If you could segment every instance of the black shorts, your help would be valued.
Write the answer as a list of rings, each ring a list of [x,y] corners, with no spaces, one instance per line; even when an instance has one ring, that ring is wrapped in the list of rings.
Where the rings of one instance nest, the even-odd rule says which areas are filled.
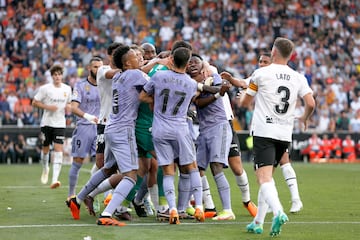
[[[233,125],[231,120],[229,121],[232,131],[233,135],[228,157],[230,158],[231,157],[241,156],[240,145],[239,141],[238,136],[234,130]]]
[[[43,146],[47,147],[48,146],[53,143],[62,144],[64,143],[65,135],[65,128],[56,128],[48,126],[43,126],[45,127],[41,127],[41,132],[44,136],[43,139]]]
[[[274,139],[254,136],[253,138],[254,148],[253,146],[254,158],[254,168],[256,169],[265,166],[273,165],[275,168],[279,163],[283,154],[288,151],[290,144],[290,142],[282,141]]]
[[[103,154],[104,154],[105,146],[104,133],[105,129],[105,125],[103,124],[98,124],[97,127],[97,131],[96,148],[96,153]]]

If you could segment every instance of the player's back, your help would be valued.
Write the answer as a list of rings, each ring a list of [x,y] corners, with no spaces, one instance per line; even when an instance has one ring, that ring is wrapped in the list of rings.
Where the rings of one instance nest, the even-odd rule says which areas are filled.
[[[311,92],[311,90],[307,83],[306,78],[286,65],[276,64],[272,64],[270,65],[256,70],[251,77],[250,89],[257,91],[255,101],[256,101],[253,118],[251,132],[256,136],[268,137],[286,141],[291,141],[291,136],[293,127],[295,107],[298,96],[303,96],[307,93]]]
[[[162,133],[165,137],[169,135],[173,136],[175,131],[181,132],[185,130],[188,131],[186,119],[188,108],[192,99],[196,93],[197,89],[197,83],[186,74],[179,73],[169,70],[163,70],[165,71],[160,71],[155,74],[150,81],[153,81],[154,85],[154,111],[153,134]]]

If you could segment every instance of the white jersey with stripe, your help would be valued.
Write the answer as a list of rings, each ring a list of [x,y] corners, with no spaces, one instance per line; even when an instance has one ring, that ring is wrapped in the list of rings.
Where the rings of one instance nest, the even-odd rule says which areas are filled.
[[[99,123],[100,123],[104,124],[104,120],[109,118],[110,113],[112,108],[112,79],[106,79],[105,75],[107,71],[111,70],[111,67],[108,65],[103,65],[98,69],[96,78],[98,91],[99,91],[100,99],[100,108]]]
[[[272,64],[271,65],[255,70],[251,77],[249,86],[246,91],[246,93],[252,96],[256,95],[255,102],[255,107],[250,131],[250,135],[275,139],[283,141],[291,142],[292,138],[292,132],[294,123],[296,102],[298,97],[302,97],[309,93],[312,93],[312,89],[309,86],[305,77],[292,69],[286,65]]]

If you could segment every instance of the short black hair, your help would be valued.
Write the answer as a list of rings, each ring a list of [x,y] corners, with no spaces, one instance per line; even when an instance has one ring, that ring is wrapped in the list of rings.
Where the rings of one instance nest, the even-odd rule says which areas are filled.
[[[263,52],[259,55],[262,56],[266,56],[270,58],[271,56],[271,52],[267,51]]]
[[[176,49],[175,50],[173,53],[174,65],[179,68],[185,68],[190,59],[191,55],[191,50],[185,47],[180,47]]]
[[[200,55],[196,53],[192,53],[192,57],[196,57],[200,59],[202,62],[203,60],[203,59]]]
[[[173,54],[176,49],[182,47],[189,49],[191,51],[192,51],[192,47],[191,44],[183,40],[180,40],[176,41],[173,45],[171,50],[171,54]]]
[[[98,62],[99,61],[103,61],[102,57],[97,55],[96,55],[91,58],[89,63],[91,64],[92,62],[97,61]]]
[[[108,55],[112,55],[115,49],[121,46],[124,46],[124,44],[118,42],[114,42],[110,44],[107,49],[107,53]]]
[[[123,46],[120,46],[114,50],[113,55],[112,53],[114,65],[118,68],[123,70],[123,64],[124,56],[129,52],[131,48],[130,47],[126,45],[121,45]]]

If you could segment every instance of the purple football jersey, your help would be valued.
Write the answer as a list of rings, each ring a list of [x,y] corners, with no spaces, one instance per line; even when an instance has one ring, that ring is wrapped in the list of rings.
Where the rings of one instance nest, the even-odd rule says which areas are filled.
[[[176,138],[175,131],[184,131],[183,135],[189,132],[188,126],[186,121],[187,113],[190,103],[197,91],[197,82],[191,78],[186,74],[177,73],[170,70],[162,70],[153,75],[149,82],[144,86],[144,90],[149,94],[154,94],[154,117],[152,131],[153,137],[157,136],[161,136],[167,139],[172,139]]]
[[[199,122],[199,131],[202,131],[223,122],[228,122],[222,97],[220,97],[220,98],[206,106],[206,107],[201,108],[197,107],[197,114]],[[213,85],[217,85],[221,84],[222,80],[219,74],[214,74],[213,77],[214,78]],[[212,94],[204,92],[202,92],[199,97],[199,98],[203,98],[207,97]]]
[[[73,88],[72,101],[80,102],[79,103],[79,108],[84,112],[98,117],[100,112],[100,101],[99,92],[96,85],[91,84],[86,78],[75,83],[74,90]],[[92,124],[87,120],[83,118],[79,117],[77,117],[76,125],[82,124],[86,124],[87,125]]]
[[[147,83],[146,75],[141,71],[137,69],[130,69],[123,72],[117,74],[113,77],[112,88],[112,111],[110,114],[110,118],[106,126],[105,132],[116,131],[120,128],[125,127],[134,127],[137,116],[138,108],[140,102],[138,97],[141,90],[144,84]]]

